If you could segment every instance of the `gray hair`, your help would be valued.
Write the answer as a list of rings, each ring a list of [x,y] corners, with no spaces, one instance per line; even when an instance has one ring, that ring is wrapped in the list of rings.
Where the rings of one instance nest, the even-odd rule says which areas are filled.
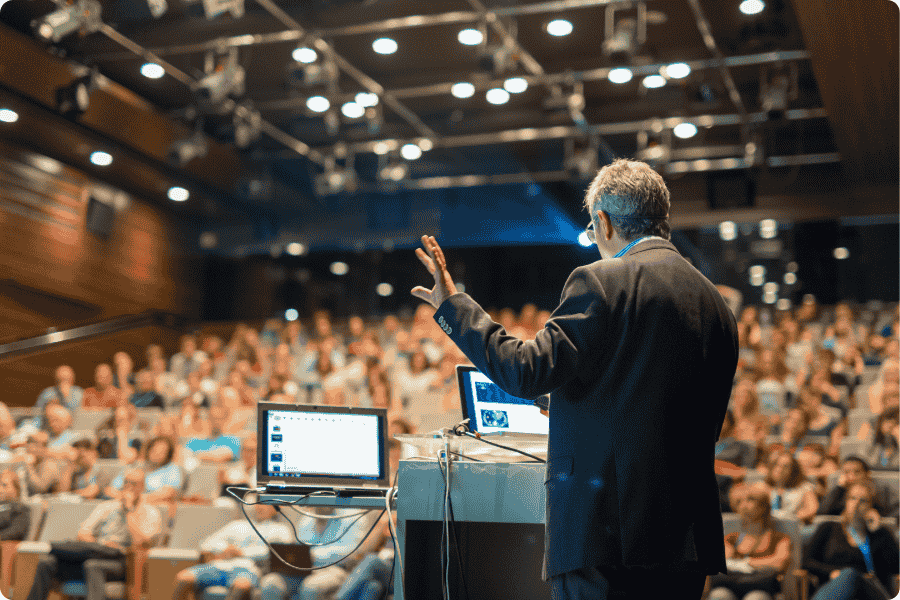
[[[671,229],[668,220],[670,205],[670,194],[661,176],[646,163],[621,158],[601,168],[591,184],[585,198],[584,204],[590,215],[599,210],[606,212],[609,216],[614,228],[624,240],[630,241],[642,235],[656,235],[669,241]]]

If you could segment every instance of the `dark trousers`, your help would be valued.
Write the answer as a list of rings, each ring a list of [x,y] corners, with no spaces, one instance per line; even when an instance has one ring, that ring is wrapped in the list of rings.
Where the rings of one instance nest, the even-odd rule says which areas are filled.
[[[708,575],[700,573],[690,573],[640,568],[607,567],[601,566],[578,569],[550,578],[552,600],[641,600],[653,598],[677,598],[681,600],[700,600]]]
[[[64,581],[81,580],[83,576],[87,589],[87,600],[105,600],[105,585],[107,581],[121,581],[126,579],[126,568],[124,559],[119,560],[111,559],[87,559],[83,563],[67,562],[62,562],[52,555],[45,555],[40,560],[36,568],[35,578],[26,600],[46,600],[55,580]]]

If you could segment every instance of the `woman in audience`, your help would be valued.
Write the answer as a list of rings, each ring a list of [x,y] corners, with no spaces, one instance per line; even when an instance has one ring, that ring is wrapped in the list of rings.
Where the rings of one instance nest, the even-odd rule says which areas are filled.
[[[733,435],[736,439],[753,445],[758,451],[764,447],[765,438],[769,434],[771,427],[780,423],[781,416],[777,414],[768,417],[759,412],[759,405],[753,380],[749,378],[742,378],[734,386],[731,400],[729,404],[734,416],[734,423]]]
[[[900,570],[900,553],[897,540],[889,530],[878,523],[877,514],[871,511],[874,492],[871,484],[861,482],[850,485],[847,490],[846,505],[839,522],[823,522],[819,524],[806,549],[806,557],[802,566],[816,579],[811,582],[812,590],[821,585],[812,600],[888,600],[894,596],[892,579]]]
[[[799,462],[789,452],[781,452],[774,455],[770,461],[765,483],[768,485],[773,516],[786,519],[797,519],[809,526],[817,512],[819,504],[813,484],[805,480]]]
[[[207,419],[201,417],[199,407],[192,402],[184,402],[181,407],[180,416],[176,424],[177,437],[182,438],[204,438],[210,436],[210,425]]]
[[[142,442],[146,435],[139,429],[136,408],[130,404],[118,407],[114,410],[111,417],[97,427],[96,431],[98,442],[98,450],[99,458],[108,459],[117,459],[127,464],[134,462],[138,457]]]
[[[151,504],[175,502],[181,493],[183,475],[181,469],[173,460],[175,453],[175,446],[169,437],[160,436],[152,439],[146,444],[142,456],[143,462],[141,467],[145,473],[145,491],[143,495],[143,500]],[[105,495],[117,501],[121,498],[125,471],[122,471],[104,491]]]
[[[66,407],[72,411],[78,410],[82,405],[84,390],[75,384],[75,372],[69,365],[60,365],[55,371],[55,385],[44,389],[39,396],[35,408],[35,413],[41,415],[48,404],[58,404]],[[44,424],[39,417],[34,425],[39,428]]]
[[[837,462],[833,457],[828,455],[824,446],[818,443],[811,443],[806,445],[796,453],[795,457],[801,466],[801,470],[806,480],[814,484],[817,497],[822,497],[825,492],[828,477],[838,470]]]
[[[866,366],[880,366],[884,360],[885,354],[886,340],[877,330],[869,333],[866,339],[866,343],[862,350],[863,359]]]
[[[883,391],[885,387],[890,387],[894,385],[900,385],[900,362],[893,360],[885,360],[882,364],[876,381],[869,387],[868,394],[868,405],[872,414],[878,414],[882,412],[884,408],[882,397]]]
[[[129,397],[134,390],[135,378],[133,372],[134,364],[132,358],[126,352],[120,351],[115,353],[113,357],[114,373],[113,385],[121,390],[124,397]]]
[[[892,482],[874,480],[870,474],[870,467],[862,457],[851,455],[842,462],[839,476],[821,500],[818,514],[823,515],[840,515],[846,507],[846,497],[850,486],[859,483],[872,483],[875,494],[872,500],[872,509],[878,513],[878,518],[883,517],[895,518],[900,510],[900,501],[897,497],[896,485]]]
[[[875,420],[873,431],[870,437],[870,443],[864,454],[864,457],[873,470],[888,471],[897,471],[900,466],[898,459],[898,440],[900,440],[900,420],[898,416],[900,410],[896,404],[885,409]]]
[[[828,453],[834,456],[839,456],[840,442],[846,432],[847,426],[842,412],[837,408],[830,406],[824,406],[822,402],[822,395],[811,386],[806,386],[799,391],[798,407],[804,409],[807,413],[810,421],[807,435],[826,438],[830,439]]]
[[[155,359],[161,359],[165,360],[165,358],[162,347],[158,344],[149,344],[146,348],[145,352],[146,368],[153,370],[152,369],[152,364]]]
[[[428,392],[430,387],[437,377],[437,371],[430,366],[427,356],[422,349],[418,349],[410,356],[408,371],[399,373],[395,376],[396,392],[399,396],[403,407],[408,409],[410,402],[420,399]]]
[[[69,461],[60,478],[60,491],[73,493],[86,500],[91,500],[97,498],[101,491],[97,481],[97,468],[96,464],[98,457],[96,446],[91,440],[81,439],[73,442],[74,458]]]
[[[710,592],[707,600],[770,600],[782,590],[778,577],[786,572],[791,560],[792,546],[790,537],[775,529],[775,521],[770,512],[770,501],[767,487],[761,483],[750,485],[743,484],[733,488],[730,494],[731,508],[742,518],[739,529],[726,535],[724,539],[728,573],[710,576]]]
[[[233,368],[228,377],[228,386],[238,392],[241,407],[255,407],[257,403],[257,394],[255,390],[247,384],[246,380],[239,370]]]
[[[202,361],[206,359],[205,353],[197,348],[197,342],[195,336],[191,335],[183,335],[180,340],[180,351],[171,357],[168,370],[181,380],[187,379],[188,374],[197,368]]]

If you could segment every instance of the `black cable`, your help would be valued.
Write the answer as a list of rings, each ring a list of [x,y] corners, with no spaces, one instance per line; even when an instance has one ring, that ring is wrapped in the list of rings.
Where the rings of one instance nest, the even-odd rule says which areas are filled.
[[[516,452],[524,455],[534,459],[538,462],[543,463],[547,461],[536,456],[526,452],[513,448],[501,445],[487,440],[482,437],[474,435],[468,432],[464,432],[461,434],[491,445],[504,449]]]
[[[477,462],[487,462],[482,460],[478,459],[462,454],[456,452],[450,451],[450,454],[464,458],[468,460],[474,461]]]
[[[245,489],[242,488],[230,487],[225,489],[239,501],[243,515],[259,538],[266,544],[272,554],[284,564],[293,569],[299,571],[304,571],[319,570],[336,565],[345,560],[355,552],[369,536],[376,526],[387,509],[382,509],[381,513],[375,521],[370,529],[351,552],[337,561],[318,567],[298,567],[287,562],[277,553],[268,541],[264,538],[246,512],[245,505],[252,505],[260,503],[258,502],[252,503],[246,502],[231,491],[233,489]],[[295,504],[301,500],[312,496],[312,494],[305,494],[291,502],[282,501],[281,504]],[[244,491],[257,491],[255,490],[246,490]]]
[[[466,599],[469,599],[461,558],[459,547],[459,534],[456,528],[455,517],[452,505],[452,498],[448,498],[448,502],[450,511],[450,517],[453,527],[450,528],[453,532],[456,539],[456,553],[458,562],[460,577],[462,581]],[[438,465],[442,476],[442,480],[444,480],[444,472],[439,460]],[[443,573],[443,544],[441,548],[442,571]],[[442,526],[442,542],[444,537],[444,531]],[[450,542],[448,536],[448,545]],[[442,579],[442,587],[443,585],[443,577]]]

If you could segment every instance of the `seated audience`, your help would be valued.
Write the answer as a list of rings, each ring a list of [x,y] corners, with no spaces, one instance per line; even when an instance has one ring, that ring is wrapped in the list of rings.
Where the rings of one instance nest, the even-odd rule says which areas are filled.
[[[144,497],[145,501],[152,504],[173,502],[179,497],[182,488],[183,478],[182,470],[173,460],[175,452],[175,447],[171,439],[161,436],[152,439],[147,443],[144,450],[142,467],[145,474]],[[106,496],[119,500],[124,492],[124,472],[114,479],[105,491]]]
[[[125,402],[125,398],[120,389],[113,385],[113,372],[110,366],[104,363],[98,365],[95,369],[95,385],[86,389],[83,396],[82,408],[89,409],[109,409],[117,407]]]
[[[882,412],[884,408],[882,401],[883,390],[885,386],[900,385],[900,362],[888,359],[882,363],[877,379],[868,389],[868,403],[871,413],[878,414]]]
[[[75,376],[74,371],[69,365],[62,365],[56,368],[55,375],[56,385],[44,389],[39,396],[35,406],[35,414],[43,415],[45,407],[51,404],[61,405],[74,412],[82,406],[84,390],[75,384]],[[42,418],[38,418],[35,426],[39,428],[43,426]]]
[[[769,486],[772,515],[777,518],[788,519],[798,519],[809,526],[817,512],[819,503],[812,483],[805,480],[798,461],[789,452],[781,452],[774,455],[769,464],[768,474],[765,479],[765,483]]]
[[[824,495],[828,477],[838,471],[837,461],[831,456],[827,454],[824,445],[817,443],[809,443],[795,453],[795,457],[800,465],[802,473],[806,480],[814,484],[816,494],[820,497]]]
[[[748,443],[740,441],[734,438],[735,420],[732,411],[727,409],[721,431],[719,440],[715,447],[715,470],[718,475],[726,475],[734,479],[743,479],[748,469],[752,469],[756,462],[756,448]]]
[[[21,502],[21,488],[19,479],[14,470],[6,469],[0,473],[0,541],[19,541],[24,540],[30,527],[31,519],[31,512],[29,507]]]
[[[213,397],[210,393],[203,389],[202,382],[202,375],[200,371],[196,370],[188,374],[185,387],[178,390],[178,394],[173,403],[182,407],[186,403],[192,403],[199,407],[207,408],[212,405]]]
[[[900,440],[900,408],[893,406],[884,410],[877,418],[864,455],[873,470],[896,472],[900,466],[898,459],[898,440]]]
[[[246,407],[255,407],[257,403],[257,394],[255,390],[247,384],[246,380],[242,373],[235,369],[229,373],[227,382],[228,386],[234,389],[238,392],[241,406]]]
[[[73,442],[74,457],[63,470],[60,479],[60,491],[74,493],[86,500],[91,500],[97,498],[101,492],[97,478],[97,464],[98,455],[95,444],[91,440],[81,439]]]
[[[138,372],[135,378],[135,390],[129,399],[130,403],[138,408],[157,407],[161,409],[165,409],[165,402],[161,394],[158,393],[155,388],[155,378],[152,372],[146,369]]]
[[[767,443],[757,457],[757,467],[767,474],[771,459],[776,454],[786,451],[796,456],[800,451],[812,442],[807,435],[809,423],[809,415],[803,408],[793,408],[788,410],[780,426],[776,443]]]
[[[243,516],[229,523],[201,542],[201,551],[213,555],[211,562],[194,566],[180,571],[176,577],[177,585],[173,600],[187,600],[188,592],[193,591],[198,599],[203,590],[210,586],[223,586],[229,588],[227,600],[249,600],[252,589],[256,587],[263,571],[267,570],[269,559],[269,548],[260,538]],[[249,512],[259,533],[269,542],[290,543],[294,541],[293,529],[285,522],[276,520],[276,508],[271,505],[256,503]],[[248,501],[256,502],[255,494],[248,494]]]
[[[126,475],[122,499],[104,502],[98,505],[82,525],[76,538],[80,544],[64,543],[54,543],[50,553],[40,559],[34,579],[27,596],[27,600],[46,600],[54,581],[84,580],[87,588],[87,600],[105,600],[105,584],[109,581],[124,581],[126,576],[125,554],[130,548],[149,547],[155,542],[161,530],[162,520],[158,510],[144,501],[143,496],[144,473],[139,469],[131,469]]]
[[[189,373],[197,369],[202,362],[207,358],[205,353],[197,348],[196,338],[191,335],[183,335],[180,341],[180,351],[172,356],[170,359],[168,371],[175,375],[179,380],[186,380]]]
[[[98,442],[97,446],[99,458],[106,459],[117,459],[128,465],[137,459],[143,441],[146,433],[139,429],[136,408],[129,403],[115,408],[112,416],[97,427],[96,432]]]
[[[726,535],[724,539],[728,573],[711,575],[709,600],[770,600],[782,590],[777,576],[785,574],[791,560],[792,546],[790,537],[775,529],[775,521],[770,512],[769,491],[765,484],[759,483],[751,485],[743,484],[733,488],[730,494],[731,508],[742,518],[739,529]]]
[[[13,457],[13,462],[19,462],[24,464],[26,472],[27,492],[29,496],[37,494],[47,494],[53,492],[59,482],[61,474],[61,469],[57,460],[48,457],[47,450],[47,436],[45,432],[40,431],[29,434],[25,445],[26,453]]]
[[[838,408],[822,405],[822,395],[809,386],[808,386],[801,389],[797,406],[805,410],[808,414],[810,423],[807,432],[808,436],[826,437],[830,439],[828,452],[836,457],[839,453],[840,442],[846,432],[847,425],[844,421],[844,414]]]
[[[812,600],[850,600],[860,598],[866,600],[889,600],[894,596],[892,579],[900,570],[900,551],[897,540],[892,532],[877,522],[877,514],[871,511],[874,491],[871,485],[860,482],[848,486],[845,506],[839,522],[823,522],[819,524],[808,545],[803,567],[816,579],[810,582],[813,589],[821,585]]]
[[[71,449],[71,445],[79,435],[71,429],[73,419],[72,414],[68,409],[58,405],[50,405],[46,408],[45,419],[48,436],[47,443],[47,456],[54,459],[64,459],[68,457]]]
[[[227,386],[219,389],[217,396],[217,405],[228,409],[229,418],[223,426],[223,433],[230,434],[237,434],[244,430],[249,425],[251,425],[256,414],[256,409],[242,406],[238,392],[232,388]],[[293,403],[293,399],[289,398],[283,394],[279,394],[268,401],[273,402],[280,402]]]
[[[185,448],[191,451],[197,460],[221,463],[236,461],[240,454],[240,439],[232,435],[225,435],[223,429],[230,416],[228,409],[220,406],[214,406],[209,410],[210,433],[206,438],[192,438],[185,444]]]
[[[114,372],[113,385],[121,390],[125,398],[130,397],[134,390],[135,378],[133,371],[134,365],[132,358],[125,352],[119,351],[114,354],[113,358]]]
[[[426,354],[423,349],[417,349],[409,358],[407,371],[398,373],[395,377],[396,391],[404,408],[408,408],[410,403],[420,399],[428,392],[429,388],[438,376],[437,372],[430,364]]]
[[[210,433],[209,419],[203,418],[197,405],[192,402],[187,402],[182,404],[179,417],[176,422],[176,427],[177,437],[182,438],[204,438],[209,437]]]
[[[241,442],[240,461],[231,465],[222,468],[219,473],[219,480],[222,485],[222,491],[220,495],[231,498],[231,494],[225,491],[225,487],[236,486],[252,488],[256,487],[256,457],[257,445],[256,434],[244,436]]]
[[[876,424],[878,417],[886,411],[892,409],[896,409],[900,404],[900,384],[887,384],[882,388],[881,399],[881,405],[883,408],[881,413],[877,413],[867,421],[863,422],[856,435],[857,439],[862,440],[871,440],[873,433],[876,429]]]
[[[891,483],[878,481],[871,479],[869,466],[863,458],[856,456],[848,456],[841,465],[839,477],[835,483],[826,493],[822,499],[818,512],[821,515],[840,515],[845,508],[847,491],[850,486],[859,483],[872,484],[875,494],[872,500],[873,510],[883,517],[896,517],[898,510],[898,492]]]

